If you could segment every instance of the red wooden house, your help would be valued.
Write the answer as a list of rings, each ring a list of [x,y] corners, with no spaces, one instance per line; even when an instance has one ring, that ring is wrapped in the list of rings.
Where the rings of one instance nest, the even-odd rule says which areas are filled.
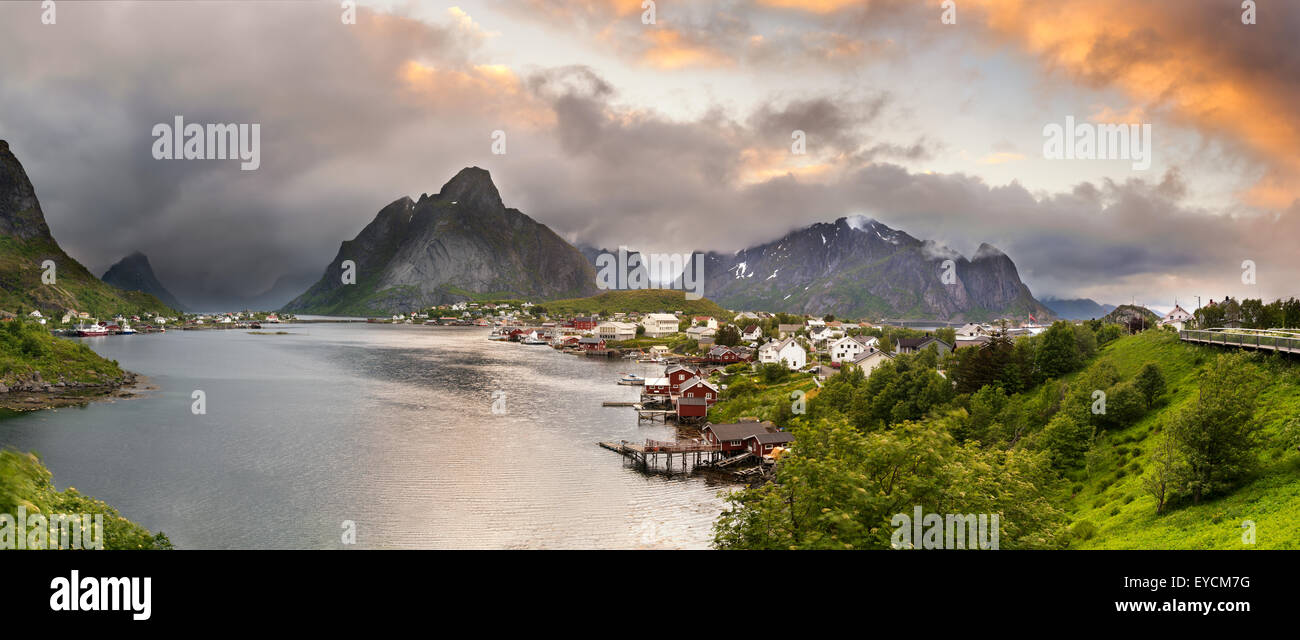
[[[589,350],[604,349],[606,346],[606,342],[603,338],[584,337],[579,340],[578,346],[585,350]]]
[[[708,408],[718,401],[718,389],[702,378],[695,377],[682,384],[679,394],[675,398],[676,409],[679,419],[685,418],[689,419],[706,417]]]
[[[780,430],[773,422],[743,422],[726,424],[707,424],[701,431],[706,441],[712,444],[719,444],[724,454],[733,455],[748,451],[760,456],[771,452],[770,446],[779,446],[793,441],[793,436]]]
[[[728,347],[719,345],[714,347],[706,354],[705,359],[708,363],[715,364],[726,365],[738,362],[746,361],[746,358],[734,350]]]
[[[575,329],[582,331],[585,331],[595,329],[599,322],[599,318],[592,316],[579,316],[581,317],[576,317],[571,320],[571,326]],[[567,322],[565,326],[569,326]]]
[[[644,388],[643,395],[652,395],[667,396],[671,395],[671,385],[668,378],[647,378],[644,383]]]
[[[672,365],[666,369],[665,375],[669,378],[670,390],[673,395],[678,395],[681,391],[682,385],[693,378],[699,378],[699,372],[694,369],[680,365]]]

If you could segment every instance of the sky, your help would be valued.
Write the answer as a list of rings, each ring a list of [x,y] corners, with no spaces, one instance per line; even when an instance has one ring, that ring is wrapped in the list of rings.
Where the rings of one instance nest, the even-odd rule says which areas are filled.
[[[1295,295],[1300,278],[1300,49],[1300,4],[1260,1],[1249,21],[1236,0],[954,0],[854,0],[658,1],[651,22],[641,0],[360,1],[351,25],[340,0],[141,2],[56,0],[53,25],[39,1],[0,3],[0,131],[27,170],[57,241],[97,274],[131,251],[142,250],[173,293],[192,304],[260,293],[282,278],[306,288],[338,250],[392,200],[434,192],[466,165],[489,169],[504,201],[576,243],[650,251],[739,250],[815,222],[862,215],[969,255],[984,241],[1011,255],[1034,295],[1189,308],[1227,295],[1270,299]],[[237,160],[156,160],[153,127],[179,115],[192,123],[257,123],[261,131],[259,168],[244,172]],[[1149,124],[1150,160],[1056,158],[1045,152],[1045,127]],[[505,154],[492,153],[497,131],[505,132]]]

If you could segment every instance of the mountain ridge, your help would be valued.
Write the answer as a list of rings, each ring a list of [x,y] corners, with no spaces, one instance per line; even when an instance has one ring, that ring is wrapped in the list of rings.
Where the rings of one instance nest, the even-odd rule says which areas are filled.
[[[284,306],[284,310],[297,313],[383,315],[395,311],[407,312],[440,304],[471,300],[478,297],[548,299],[587,297],[596,293],[594,270],[580,252],[548,227],[515,209],[505,207],[488,171],[474,166],[462,169],[434,195],[423,194],[418,201],[405,196],[388,204],[351,240],[344,242],[318,282]],[[343,261],[355,262],[356,284],[343,284]]]

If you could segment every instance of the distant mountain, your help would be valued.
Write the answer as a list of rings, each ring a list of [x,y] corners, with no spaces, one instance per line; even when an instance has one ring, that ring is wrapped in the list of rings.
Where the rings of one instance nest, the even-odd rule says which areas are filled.
[[[352,241],[345,241],[319,281],[283,308],[289,312],[342,315],[384,315],[394,312],[407,312],[433,305],[488,298],[522,298],[537,301],[595,295],[595,271],[580,252],[547,227],[515,209],[505,208],[487,170],[474,167],[463,169],[433,196],[423,195],[416,202],[405,196],[387,205]],[[350,259],[356,265],[356,284],[342,284],[343,262]]]
[[[1070,299],[1049,298],[1040,299],[1042,303],[1054,312],[1059,318],[1071,320],[1087,320],[1103,317],[1115,309],[1115,305],[1105,304],[1100,304],[1091,299],[1086,298]]]
[[[1137,305],[1120,305],[1102,318],[1102,322],[1123,324],[1126,325],[1135,324],[1144,318],[1146,326],[1154,326],[1158,323],[1162,316],[1159,315],[1144,307]]]
[[[106,271],[100,280],[125,291],[137,291],[152,295],[170,307],[181,311],[186,308],[178,301],[155,276],[147,256],[137,251],[120,260]]]
[[[930,241],[923,241],[874,220],[841,218],[832,223],[819,223],[791,232],[780,239],[731,254],[710,253],[706,254],[704,295],[729,308],[873,318],[976,321],[1033,315],[1038,319],[1050,319],[1055,314],[1035,299],[1019,278],[1016,266],[1009,257],[991,245],[981,244],[972,260]],[[944,260],[953,259],[954,283],[941,282]]]
[[[51,235],[33,187],[24,169],[6,141],[0,140],[0,309],[12,312],[40,310],[47,315],[55,315],[71,309],[88,312],[98,317],[107,318],[117,313],[134,314],[148,311],[170,312],[169,306],[152,295],[117,289],[96,278],[80,263],[65,253]],[[47,283],[42,279],[45,273],[53,273],[54,283]],[[47,260],[55,264],[52,272],[43,266]]]

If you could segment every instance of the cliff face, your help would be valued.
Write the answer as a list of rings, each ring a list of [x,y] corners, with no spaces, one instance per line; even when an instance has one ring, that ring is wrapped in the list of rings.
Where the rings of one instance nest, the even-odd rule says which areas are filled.
[[[110,286],[96,278],[79,262],[66,254],[51,235],[35,191],[24,169],[6,141],[0,140],[0,309],[10,312],[40,310],[49,317],[70,309],[85,311],[104,319],[118,313],[133,314],[151,311],[163,313],[171,311],[168,306],[154,296],[136,291],[123,291]],[[42,266],[47,260],[54,263],[54,283],[47,283],[41,278],[48,271]]]
[[[22,165],[10,150],[7,142],[0,139],[0,234],[24,240],[43,239],[51,239],[50,233],[33,187]]]
[[[771,310],[821,315],[827,313],[851,317],[926,319],[954,321],[990,319],[1001,316],[1051,318],[1051,311],[1038,302],[1021,281],[1012,259],[988,244],[981,245],[972,260],[948,249],[890,228],[874,220],[850,220],[842,218],[832,223],[820,223],[794,231],[778,240],[731,254],[707,254],[705,295],[730,308]],[[946,285],[941,278],[944,260],[953,259],[955,282]]]
[[[388,205],[352,240],[344,242],[317,284],[285,306],[285,310],[300,313],[369,315],[411,311],[429,306],[486,297],[541,300],[587,296],[596,293],[594,271],[580,252],[545,226],[517,210],[505,207],[487,171],[474,167],[462,170],[432,196],[424,195],[416,202],[405,196]],[[343,262],[348,259],[356,264],[356,284],[343,284]]]

